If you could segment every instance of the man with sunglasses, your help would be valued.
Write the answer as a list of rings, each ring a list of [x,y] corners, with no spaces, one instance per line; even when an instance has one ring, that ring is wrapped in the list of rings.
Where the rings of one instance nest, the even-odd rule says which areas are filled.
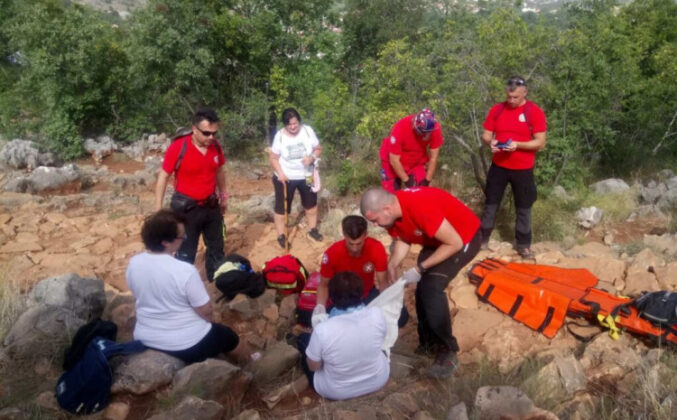
[[[383,188],[390,192],[407,187],[422,186],[428,186],[433,179],[436,169],[440,148],[443,142],[441,127],[433,112],[426,108],[417,113],[401,118],[393,127],[389,137],[383,139],[379,154],[382,166],[381,173]]]
[[[155,207],[156,211],[162,208],[164,196],[169,177],[174,174],[174,193],[171,200],[171,208],[185,219],[186,238],[176,253],[176,258],[194,264],[200,234],[206,244],[206,254],[205,269],[208,280],[212,281],[218,262],[224,257],[223,216],[227,207],[225,159],[221,146],[217,138],[220,120],[212,108],[201,108],[192,116],[192,132],[175,140],[166,151],[161,170],[159,172],[155,190]]]
[[[484,211],[481,218],[481,226],[483,239],[482,248],[488,249],[489,238],[494,227],[495,217],[508,182],[513,192],[516,211],[515,234],[515,249],[522,258],[534,258],[533,253],[530,248],[532,239],[531,220],[531,209],[538,196],[533,173],[536,153],[546,146],[546,118],[542,109],[532,102],[527,100],[527,87],[525,79],[520,76],[514,76],[508,79],[506,86],[506,101],[493,106],[484,121],[482,138],[483,142],[490,146],[493,155],[492,164],[488,172],[485,190],[486,199]]]

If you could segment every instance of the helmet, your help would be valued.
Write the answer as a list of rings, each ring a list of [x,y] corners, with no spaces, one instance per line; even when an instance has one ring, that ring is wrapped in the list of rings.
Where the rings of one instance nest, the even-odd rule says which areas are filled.
[[[414,128],[423,133],[434,131],[435,127],[436,118],[434,113],[428,108],[424,108],[415,116],[414,121]]]

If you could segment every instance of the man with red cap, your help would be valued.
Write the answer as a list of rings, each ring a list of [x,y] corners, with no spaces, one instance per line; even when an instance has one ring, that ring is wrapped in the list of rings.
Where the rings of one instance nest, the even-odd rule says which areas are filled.
[[[439,153],[439,149],[443,142],[441,127],[433,112],[426,108],[415,114],[409,115],[399,120],[393,127],[389,137],[384,138],[379,152],[382,166],[381,175],[383,188],[391,193],[404,187],[422,186],[428,186],[433,179],[436,169]]]

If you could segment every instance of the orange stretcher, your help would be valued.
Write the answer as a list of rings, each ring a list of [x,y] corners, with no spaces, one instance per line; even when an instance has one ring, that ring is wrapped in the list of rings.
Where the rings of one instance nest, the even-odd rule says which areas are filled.
[[[496,259],[488,258],[473,265],[469,272],[470,281],[477,286],[477,293],[481,299],[490,303],[505,314],[550,338],[554,336],[564,323],[566,316],[581,317],[597,322],[608,329],[611,336],[617,338],[620,332],[625,331],[659,341],[677,344],[677,329],[664,325],[656,325],[640,316],[639,311],[632,305],[633,299],[616,296],[597,288],[598,279],[586,269],[568,269],[545,265],[518,263],[511,263]]]

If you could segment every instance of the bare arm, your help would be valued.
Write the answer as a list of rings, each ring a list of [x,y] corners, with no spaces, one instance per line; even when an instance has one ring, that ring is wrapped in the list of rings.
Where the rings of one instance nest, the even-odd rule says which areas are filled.
[[[398,270],[401,263],[404,259],[408,253],[410,246],[411,245],[399,239],[395,239],[395,247],[390,257],[387,268],[388,285],[392,284],[398,277]]]
[[[317,293],[317,304],[320,304],[325,306],[326,308],[326,304],[328,297],[328,291],[329,279],[325,277],[321,276],[320,282],[318,286]]]
[[[211,301],[206,304],[198,307],[193,308],[200,317],[204,319],[208,322],[212,322],[212,318],[213,310]]]
[[[449,222],[445,218],[433,237],[442,243],[429,257],[422,261],[420,265],[425,269],[427,269],[436,265],[447,259],[463,248],[463,241],[458,233]]]
[[[403,182],[407,182],[409,180],[409,176],[406,173],[401,163],[400,159],[400,155],[396,155],[391,153],[389,155],[389,161],[392,168],[395,173]]]
[[[429,154],[429,158],[428,167],[426,175],[426,179],[430,182],[433,178],[436,171],[438,161],[439,153],[440,148],[436,148],[434,149],[430,149]]]
[[[386,283],[387,279],[387,272],[385,271],[381,271],[379,272],[375,272],[374,275],[374,282],[375,286],[378,290],[382,292],[384,290],[388,287],[388,284]]]
[[[168,179],[170,175],[161,168],[158,173],[158,177],[156,182],[155,191],[155,211],[159,211],[162,207],[167,184],[168,183]]]
[[[524,150],[528,150],[539,151],[544,149],[546,144],[546,132],[540,132],[535,134],[534,132],[532,140],[525,142],[514,142],[516,149]]]
[[[277,175],[280,182],[286,182],[288,179],[282,170],[279,161],[280,156],[271,151],[270,150],[268,154],[269,156],[269,161],[271,165],[271,166]]]
[[[322,367],[322,361],[315,361],[312,359],[308,357],[306,357],[306,359],[309,369],[314,372],[320,370]]]

